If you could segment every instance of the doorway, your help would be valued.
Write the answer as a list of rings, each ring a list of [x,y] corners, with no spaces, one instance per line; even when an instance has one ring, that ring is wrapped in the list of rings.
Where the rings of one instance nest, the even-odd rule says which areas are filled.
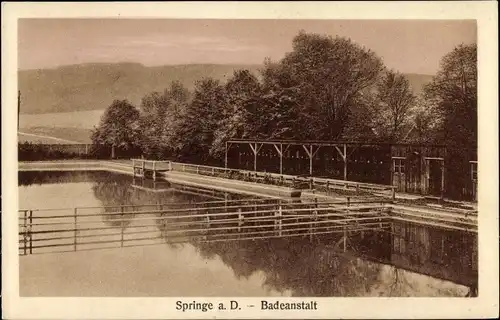
[[[444,197],[444,158],[425,158],[426,168],[426,193],[430,195],[435,196]]]

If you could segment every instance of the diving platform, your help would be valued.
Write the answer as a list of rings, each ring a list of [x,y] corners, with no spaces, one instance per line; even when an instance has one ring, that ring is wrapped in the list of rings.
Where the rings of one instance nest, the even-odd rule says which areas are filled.
[[[131,159],[133,172],[134,177],[152,177],[153,180],[156,180],[159,173],[164,172],[172,170],[171,169],[170,161],[161,161],[141,159]]]

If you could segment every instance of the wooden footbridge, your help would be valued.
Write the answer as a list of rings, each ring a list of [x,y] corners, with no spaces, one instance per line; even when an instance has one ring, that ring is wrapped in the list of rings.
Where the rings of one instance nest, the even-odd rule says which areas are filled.
[[[162,243],[229,241],[293,237],[311,237],[332,234],[341,234],[341,240],[337,244],[346,248],[350,236],[364,231],[390,232],[392,221],[403,219],[468,232],[478,232],[474,221],[468,220],[458,221],[444,217],[420,219],[417,214],[394,210],[390,202],[378,200],[354,199],[349,198],[345,201],[297,200],[289,199],[249,199],[176,204],[170,203],[158,204],[35,210],[20,210],[19,215],[19,254],[24,255],[49,252],[72,251],[157,244]]]

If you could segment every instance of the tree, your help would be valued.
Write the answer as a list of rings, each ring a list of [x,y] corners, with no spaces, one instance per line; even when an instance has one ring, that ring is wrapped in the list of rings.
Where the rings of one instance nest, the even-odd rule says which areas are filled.
[[[126,100],[115,100],[107,109],[101,118],[99,126],[93,130],[91,137],[93,144],[98,145],[100,144],[104,145],[111,146],[112,150],[112,158],[115,158],[115,148],[117,147],[123,150],[128,150],[137,146],[139,133],[139,111]]]
[[[224,88],[219,81],[211,78],[205,78],[196,82],[192,100],[180,114],[179,117],[178,127],[172,139],[173,145],[181,157],[188,160],[209,161],[209,151],[214,140],[214,134],[217,130],[220,122],[224,116],[224,107],[226,103],[226,98]]]
[[[356,114],[351,112],[353,108],[359,106],[364,94],[374,85],[384,67],[381,59],[372,52],[354,43],[349,39],[339,37],[335,38],[301,32],[293,40],[293,51],[289,53],[276,65],[268,65],[263,74],[265,87],[275,95],[285,96],[287,102],[291,103],[292,115],[296,116],[293,126],[297,139],[315,139],[330,140],[340,138],[350,123],[350,117]]]
[[[140,139],[143,152],[149,157],[157,157],[168,146],[168,142],[165,139],[168,134],[166,124],[166,118],[169,111],[169,107],[170,101],[163,95],[157,92],[153,92],[148,94],[142,98],[140,108],[141,113],[140,118],[141,137]]]
[[[410,109],[409,119],[410,126],[402,138],[402,142],[421,144],[431,143],[435,143],[438,135],[438,127],[440,124],[440,119],[436,115],[437,112],[433,106],[427,103],[423,96],[415,98],[414,106]]]
[[[173,151],[172,145],[176,130],[178,130],[180,115],[188,103],[190,98],[190,92],[180,83],[174,80],[170,85],[162,94],[158,92],[153,92],[147,95],[142,99],[141,106],[141,119],[140,123],[141,129],[141,143],[144,151],[149,157],[162,158]]]
[[[435,116],[440,119],[438,141],[447,145],[447,157],[446,161],[447,176],[453,177],[447,185],[447,193],[456,197],[462,196],[462,187],[470,182],[468,161],[477,159],[477,49],[477,44],[464,45],[462,44],[443,57],[439,71],[432,81],[424,90],[426,99],[436,111]]]
[[[250,111],[260,104],[259,103],[261,92],[261,86],[257,78],[247,70],[236,70],[231,78],[226,83],[224,87],[226,102],[224,106],[222,118],[214,135],[214,141],[210,150],[210,154],[215,157],[219,157],[224,154],[225,146],[225,142],[232,138],[241,138],[252,135],[255,127],[250,125],[255,116]]]
[[[404,134],[404,130],[409,122],[411,110],[414,104],[416,98],[413,94],[408,80],[405,76],[397,72],[391,71],[386,72],[377,86],[376,103],[376,114],[378,115],[375,119],[375,124],[381,139],[396,142],[402,139]]]
[[[477,147],[477,44],[463,45],[458,46],[451,52],[442,58],[440,70],[433,80],[425,89],[425,96],[436,109],[437,115],[441,120],[442,141],[447,144],[452,145],[459,145],[463,147]]]

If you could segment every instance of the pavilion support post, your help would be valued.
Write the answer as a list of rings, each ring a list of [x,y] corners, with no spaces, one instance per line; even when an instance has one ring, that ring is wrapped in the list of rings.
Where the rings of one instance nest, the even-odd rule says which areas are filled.
[[[257,143],[255,143],[254,156],[254,170],[256,173],[257,169]]]
[[[257,142],[254,143],[249,143],[249,145],[252,150],[254,154],[254,170],[256,173],[257,169],[257,156],[260,149],[263,145],[262,143],[259,147]]]
[[[444,158],[441,162],[441,200],[445,199],[444,198],[445,182],[445,161]]]
[[[272,144],[279,155],[280,161],[280,175],[284,174],[283,173],[283,146],[281,142],[278,149],[278,146],[276,144]]]
[[[344,180],[347,180],[347,147],[345,143],[343,147],[343,150],[344,154],[343,158],[344,162]]]
[[[310,150],[309,154],[310,166],[309,164],[310,170],[310,176],[312,176],[313,172],[313,149],[312,151],[313,146],[311,144],[310,146]]]
[[[280,142],[280,150],[279,154],[280,158],[280,175],[284,174],[283,173],[283,146]]]
[[[226,140],[225,145],[225,169],[227,169],[228,165],[228,143]]]
[[[335,148],[338,152],[342,158],[344,162],[344,180],[347,180],[347,147],[345,143],[343,146],[343,151],[336,145],[334,145]]]
[[[319,147],[317,148],[315,152],[313,152],[313,145],[310,145],[308,149],[305,145],[302,145],[302,146],[309,158],[309,172],[311,177],[313,173],[313,159],[316,153],[319,149]]]

